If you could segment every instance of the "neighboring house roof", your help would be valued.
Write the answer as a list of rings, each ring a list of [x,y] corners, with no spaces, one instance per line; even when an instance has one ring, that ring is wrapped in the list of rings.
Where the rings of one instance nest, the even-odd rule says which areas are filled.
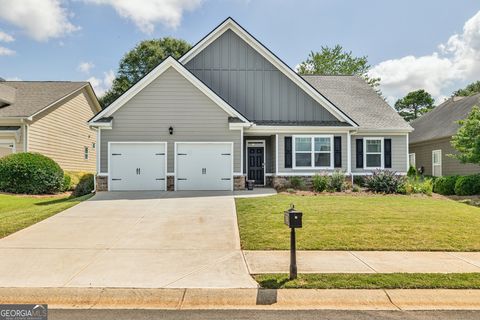
[[[411,126],[416,130],[410,134],[410,143],[417,143],[425,141],[450,137],[457,133],[459,127],[458,120],[465,119],[475,105],[480,106],[480,93],[472,96],[458,99],[460,97],[451,98],[449,99],[421,117],[411,122]]]
[[[0,84],[11,87],[15,89],[15,97],[13,103],[0,107],[0,117],[29,117],[41,111],[63,98],[64,98],[82,88],[90,86],[88,82],[47,81],[2,81]]]
[[[313,75],[305,75],[303,78],[336,105],[340,106],[362,129],[383,130],[412,130],[411,126],[390,106],[378,95],[372,87],[365,82],[365,80],[358,76],[335,76]]]

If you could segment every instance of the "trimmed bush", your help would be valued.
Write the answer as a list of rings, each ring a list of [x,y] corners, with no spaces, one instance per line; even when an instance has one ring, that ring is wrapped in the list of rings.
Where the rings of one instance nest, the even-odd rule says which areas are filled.
[[[329,178],[329,182],[327,188],[328,191],[333,192],[340,192],[344,191],[346,187],[345,178],[345,174],[341,171],[335,170]]]
[[[458,178],[458,176],[447,176],[445,177],[438,177],[434,182],[433,188],[433,192],[444,195],[454,195],[455,193],[455,185]]]
[[[69,191],[71,187],[71,176],[66,173],[64,173],[64,179],[62,185],[62,190],[60,191],[64,192]]]
[[[93,191],[94,187],[94,175],[92,174],[86,174],[82,176],[73,193],[73,196],[77,197],[89,194]]]
[[[475,174],[477,175],[462,176],[458,177],[455,184],[455,194],[461,196],[475,195],[480,194],[480,174]]]
[[[373,192],[390,194],[393,193],[405,193],[405,177],[396,174],[395,172],[387,170],[378,170],[373,172],[371,176],[366,177],[365,185],[367,189]]]
[[[410,166],[407,173],[407,176],[412,178],[417,176],[417,171],[415,167],[411,166]]]
[[[78,184],[80,180],[84,175],[89,174],[89,172],[75,171],[66,171],[65,174],[68,174],[71,178],[71,185],[69,190],[73,191]]]
[[[56,193],[62,190],[64,179],[64,175],[63,171],[55,161],[43,155],[36,153],[16,153],[4,157],[0,159],[0,191],[13,193],[34,194],[51,194]]]
[[[329,177],[325,175],[320,175],[316,174],[312,179],[313,190],[316,192],[322,192],[326,190],[329,182]]]
[[[289,179],[290,186],[294,189],[299,190],[303,190],[305,187],[305,183],[303,179],[297,176],[294,176]]]

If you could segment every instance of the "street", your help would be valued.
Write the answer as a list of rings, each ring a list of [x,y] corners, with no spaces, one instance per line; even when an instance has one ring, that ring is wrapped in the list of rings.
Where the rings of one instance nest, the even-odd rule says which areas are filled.
[[[285,311],[240,310],[117,310],[49,310],[49,320],[86,320],[91,319],[114,320],[130,319],[141,320],[159,319],[188,320],[209,320],[242,319],[281,320],[286,319],[290,320],[295,319],[307,320],[311,319],[334,320],[400,320],[444,320],[448,319],[475,320],[480,319],[480,311],[355,311],[321,310],[297,311],[293,310]]]

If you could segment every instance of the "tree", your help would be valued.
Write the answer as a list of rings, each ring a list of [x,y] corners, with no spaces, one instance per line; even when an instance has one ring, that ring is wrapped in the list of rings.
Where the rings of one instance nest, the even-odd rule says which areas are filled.
[[[139,80],[158,65],[162,61],[170,55],[177,59],[192,47],[186,41],[169,37],[159,39],[147,40],[141,42],[133,49],[125,54],[120,62],[118,71],[111,87],[99,100],[104,108],[115,100]]]
[[[475,94],[480,93],[480,81],[476,81],[471,83],[464,88],[463,89],[459,89],[453,92],[452,96],[470,96]]]
[[[320,52],[310,52],[308,58],[300,64],[297,71],[303,75],[309,74],[328,75],[357,75],[363,77],[365,81],[379,92],[378,86],[380,82],[380,78],[371,78],[367,75],[371,67],[368,63],[368,59],[367,56],[355,57],[352,52],[344,50],[343,47],[337,44],[336,46],[332,48],[322,46]]]
[[[480,164],[480,109],[478,106],[474,106],[466,119],[458,121],[460,127],[456,134],[452,137],[451,144],[458,152],[457,154],[451,155],[464,163]]]
[[[398,99],[395,103],[395,108],[397,111],[405,120],[409,122],[416,119],[423,114],[433,109],[434,107],[434,100],[430,94],[421,88],[420,90],[409,92],[404,98]]]

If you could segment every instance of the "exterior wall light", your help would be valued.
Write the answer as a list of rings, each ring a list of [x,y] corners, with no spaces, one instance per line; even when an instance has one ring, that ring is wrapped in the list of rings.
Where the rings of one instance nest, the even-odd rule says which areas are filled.
[[[173,128],[171,125],[169,128],[169,134],[172,135],[173,135]]]

